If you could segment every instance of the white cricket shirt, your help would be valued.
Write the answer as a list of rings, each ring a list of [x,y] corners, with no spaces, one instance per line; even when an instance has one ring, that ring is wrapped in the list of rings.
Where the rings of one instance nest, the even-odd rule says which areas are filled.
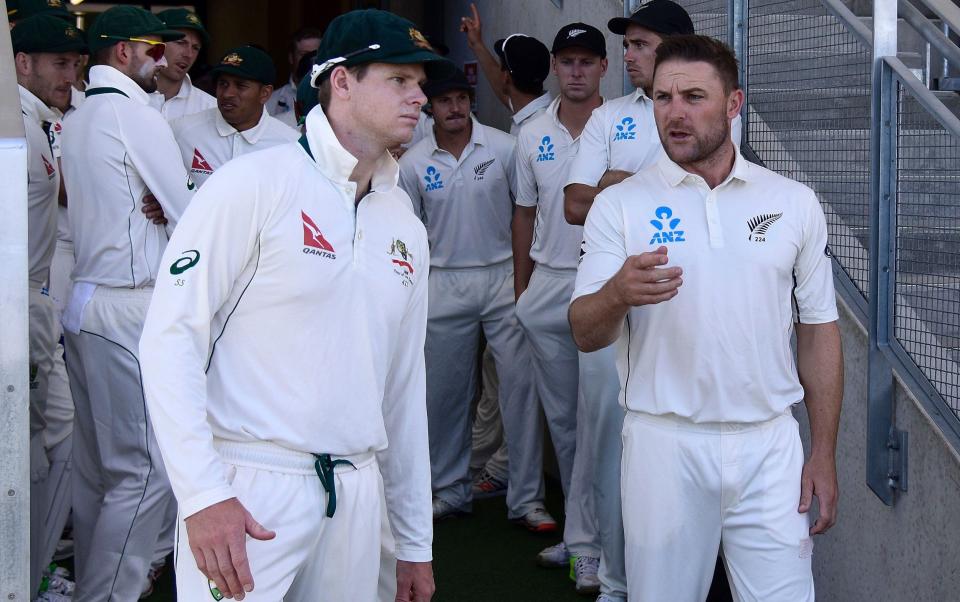
[[[397,184],[397,164],[386,152],[373,175],[371,192],[355,205],[355,185],[347,180],[357,160],[341,146],[319,106],[308,115],[306,136],[313,158],[296,142],[241,156],[218,170],[196,196],[170,240],[149,309],[140,346],[144,386],[151,417],[173,489],[185,517],[234,495],[212,438],[246,442],[266,441],[295,451],[342,456],[378,451],[391,523],[396,535],[398,559],[430,561],[432,534],[430,470],[425,403],[424,351],[429,257],[426,233]]]
[[[183,164],[188,171],[190,177],[200,188],[213,172],[228,161],[244,154],[257,150],[261,150],[283,143],[294,142],[301,136],[298,132],[270,116],[264,108],[258,124],[240,133],[224,119],[218,108],[214,107],[185,117],[171,123],[171,128],[180,149]]]
[[[271,116],[275,116],[284,112],[293,111],[297,93],[296,85],[292,80],[283,86],[273,91],[270,98],[266,104],[266,109]]]
[[[471,114],[472,126],[471,138],[458,159],[438,146],[432,128],[423,139],[406,151],[400,161],[400,186],[410,195],[415,214],[421,216],[429,234],[432,266],[444,268],[462,268],[490,266],[512,258],[511,225],[515,184],[515,138],[498,130],[481,124]]]
[[[529,103],[521,109],[512,115],[511,120],[510,135],[517,135],[521,127],[530,120],[534,118],[546,110],[552,101],[550,93],[546,92]]]
[[[57,212],[59,196],[60,175],[48,135],[43,129],[44,123],[49,130],[57,120],[58,115],[22,85],[18,85],[28,153],[28,273],[31,286],[40,287],[47,283],[51,263],[56,244],[57,224]]]
[[[192,114],[212,108],[217,106],[216,98],[193,85],[188,74],[182,82],[180,89],[177,94],[169,99],[165,99],[164,94],[158,91],[150,94],[150,105],[159,110],[165,119],[170,122]]]
[[[561,97],[557,97],[545,111],[526,123],[520,130],[517,145],[517,182],[516,205],[537,208],[533,242],[530,255],[535,262],[555,269],[577,269],[580,246],[582,239],[582,227],[569,224],[565,219],[563,190],[570,164],[577,152],[580,138],[574,139],[558,118]]]
[[[606,170],[617,170],[635,173],[655,163],[662,154],[662,147],[654,116],[653,101],[646,96],[640,88],[633,93],[607,102],[594,110],[580,137],[580,146],[564,185],[577,184],[596,186]],[[741,120],[739,115],[731,122],[731,138],[739,147],[741,131]]]
[[[800,322],[810,324],[827,323],[838,319],[824,214],[815,194],[808,187],[744,160],[738,153],[731,175],[712,191],[698,175],[690,174],[664,156],[657,164],[600,193],[587,217],[584,232],[584,251],[573,298],[598,291],[622,266],[627,257],[667,246],[670,266],[681,266],[683,282],[676,297],[664,303],[631,308],[617,343],[622,404],[629,410],[658,415],[675,415],[696,422],[757,422],[771,419],[803,399],[790,342],[793,325],[793,296]]]
[[[91,68],[87,98],[66,122],[62,137],[62,162],[68,199],[68,213],[75,246],[76,265],[72,274],[72,281],[114,287],[139,288],[153,285],[167,238],[167,231],[172,231],[191,198],[193,187],[182,164],[178,147],[168,124],[149,104],[149,96],[135,82],[111,66],[98,65]],[[166,227],[154,224],[142,213],[142,199],[151,192],[162,206],[168,222]]]
[[[57,115],[57,119],[51,127],[49,131],[50,144],[54,157],[59,160],[62,155],[61,142],[61,138],[64,120],[74,113],[76,109],[84,101],[85,97],[83,92],[71,86],[71,103],[66,112],[62,113],[55,108],[51,108]],[[72,244],[72,236],[70,232],[68,215],[66,206],[58,206],[57,233],[57,240],[67,242]]]

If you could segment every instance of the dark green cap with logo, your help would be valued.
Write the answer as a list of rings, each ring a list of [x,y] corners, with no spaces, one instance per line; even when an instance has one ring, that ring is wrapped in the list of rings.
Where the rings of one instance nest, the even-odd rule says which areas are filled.
[[[18,22],[11,32],[11,39],[14,53],[55,53],[76,51],[84,54],[88,52],[87,43],[83,32],[63,19],[56,17],[51,14],[38,14]]]
[[[245,79],[254,80],[266,85],[273,85],[276,78],[276,70],[272,58],[264,51],[251,45],[245,45],[227,51],[217,64],[210,71],[214,76],[225,74],[233,75]]]
[[[67,9],[65,4],[66,0],[7,0],[7,14],[9,22],[14,23],[38,14],[51,14],[62,19],[65,19],[73,23],[75,18]]]
[[[315,61],[325,70],[316,79],[317,84],[328,76],[334,66],[351,66],[376,62],[398,64],[422,63],[429,78],[443,78],[454,70],[454,64],[437,54],[420,31],[409,21],[390,12],[374,9],[352,11],[339,16],[331,22],[323,36]]]
[[[139,7],[122,5],[112,7],[100,15],[88,30],[88,41],[91,52],[114,45],[120,41],[152,35],[161,37],[164,42],[180,39],[185,35],[181,32],[169,29],[163,21],[153,14]]]
[[[172,8],[157,13],[157,17],[161,19],[169,29],[182,30],[191,30],[197,32],[201,37],[203,46],[209,46],[210,40],[209,35],[198,16],[193,12],[184,8]]]

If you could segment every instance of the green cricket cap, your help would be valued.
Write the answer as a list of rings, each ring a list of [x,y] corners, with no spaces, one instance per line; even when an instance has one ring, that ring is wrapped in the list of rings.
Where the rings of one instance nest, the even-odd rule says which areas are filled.
[[[351,11],[337,17],[330,23],[323,36],[317,54],[316,62],[324,70],[313,80],[317,86],[336,65],[351,66],[377,62],[381,63],[404,64],[422,63],[429,78],[443,78],[454,70],[454,64],[437,54],[422,33],[409,21],[390,12],[374,9]]]
[[[49,13],[42,13],[19,21],[11,31],[11,39],[14,53],[54,53],[76,51],[84,54],[88,53],[87,43],[83,32],[68,22]]]
[[[251,45],[244,45],[227,51],[216,65],[210,71],[213,75],[228,74],[245,79],[253,80],[268,85],[273,85],[276,78],[276,70],[272,58],[264,51]]]
[[[172,8],[157,13],[157,17],[161,19],[169,29],[180,30],[186,29],[196,31],[201,37],[203,46],[207,47],[210,43],[209,35],[199,17],[193,12],[184,8]]]
[[[184,33],[167,28],[166,24],[157,16],[139,7],[126,5],[119,5],[111,8],[100,15],[88,30],[88,41],[91,52],[99,50],[113,45],[120,41],[151,35],[159,36],[165,42],[176,40],[184,37]]]
[[[7,13],[8,19],[11,23],[15,23],[21,20],[35,15],[48,13],[73,23],[75,19],[74,15],[70,13],[66,7],[64,0],[7,0]]]

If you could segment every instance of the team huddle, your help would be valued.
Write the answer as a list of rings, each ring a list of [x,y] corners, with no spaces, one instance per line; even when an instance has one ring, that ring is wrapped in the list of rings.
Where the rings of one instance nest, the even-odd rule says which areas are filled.
[[[509,134],[481,123],[473,113],[474,87],[437,42],[397,15],[375,9],[342,13],[325,30],[303,29],[290,40],[291,81],[274,91],[276,67],[256,43],[231,48],[212,67],[209,95],[186,74],[210,38],[199,18],[184,8],[152,13],[129,5],[110,8],[81,33],[59,1],[29,0],[7,3],[28,149],[30,320],[31,588],[39,588],[68,518],[72,516],[76,600],[130,601],[149,594],[167,555],[174,552],[178,600],[427,601],[433,597],[433,523],[471,514],[474,499],[504,495],[509,519],[537,533],[557,533],[558,542],[536,555],[539,565],[569,568],[576,591],[600,602],[705,600],[720,553],[735,600],[814,601],[813,536],[831,528],[836,516],[835,449],[842,393],[842,358],[825,218],[812,190],[745,160],[739,151],[742,93],[736,59],[724,43],[696,34],[689,15],[672,0],[653,0],[605,27],[623,46],[625,71],[635,91],[619,99],[601,97],[609,36],[586,22],[562,26],[549,47],[525,33],[510,34],[487,49],[476,7],[460,26],[485,78],[513,115]],[[545,507],[544,435],[549,434],[564,500],[563,530]],[[811,447],[806,459],[791,409],[802,400],[809,414]],[[72,599],[46,590],[40,600]],[[559,95],[544,91],[553,76]]]

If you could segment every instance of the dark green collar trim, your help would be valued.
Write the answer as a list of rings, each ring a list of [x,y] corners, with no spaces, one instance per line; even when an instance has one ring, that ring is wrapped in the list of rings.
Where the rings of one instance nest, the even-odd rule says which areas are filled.
[[[310,149],[306,134],[304,133],[299,139],[299,143],[304,149],[311,159],[315,160],[314,156]]]
[[[117,88],[109,87],[98,87],[86,90],[85,95],[88,98],[92,96],[103,94],[108,94],[112,93],[119,94],[125,97],[130,97],[125,93]]]

